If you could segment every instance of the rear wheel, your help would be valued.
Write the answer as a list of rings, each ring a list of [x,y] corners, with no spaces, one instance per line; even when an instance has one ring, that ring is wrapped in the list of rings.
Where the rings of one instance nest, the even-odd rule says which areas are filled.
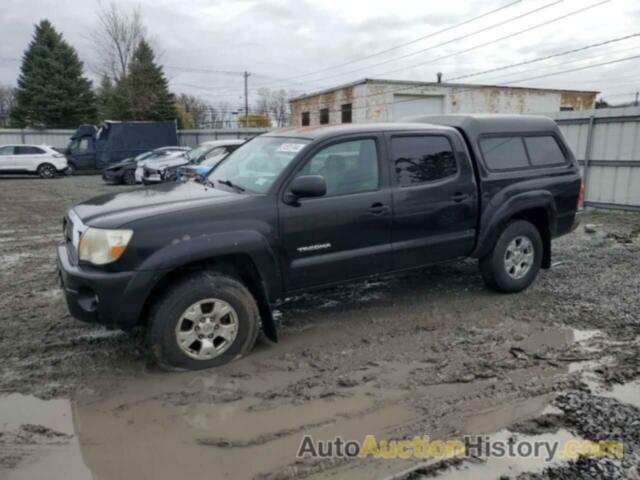
[[[256,302],[246,287],[237,280],[229,276],[214,272],[203,272],[188,277],[176,283],[152,309],[148,334],[149,343],[154,357],[159,365],[166,369],[191,370],[207,368],[224,364],[248,354],[255,344],[259,329],[259,315]]]
[[[127,185],[136,185],[135,171],[133,170],[126,170],[123,175],[123,182]]]
[[[55,177],[57,171],[56,170],[54,166],[50,164],[43,164],[38,167],[37,171],[40,177],[45,179],[49,179]]]
[[[73,175],[75,174],[77,169],[75,165],[72,163],[68,163],[67,169],[65,170],[65,174],[68,175]]]
[[[536,278],[542,262],[543,246],[540,234],[534,225],[524,220],[517,220],[508,224],[499,237],[492,251],[480,260],[480,270],[483,278],[488,286],[501,292],[516,292],[526,289]]]

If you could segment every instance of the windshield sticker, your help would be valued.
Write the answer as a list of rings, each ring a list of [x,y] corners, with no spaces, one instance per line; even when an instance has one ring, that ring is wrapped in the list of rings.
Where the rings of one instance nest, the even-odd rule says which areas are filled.
[[[296,153],[300,151],[307,144],[291,143],[284,143],[276,150],[279,152],[287,152]]]

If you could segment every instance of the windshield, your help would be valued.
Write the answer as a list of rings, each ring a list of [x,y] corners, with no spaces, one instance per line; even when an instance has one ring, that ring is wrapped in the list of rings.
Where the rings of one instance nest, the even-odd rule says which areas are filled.
[[[148,158],[154,155],[157,152],[151,151],[146,151],[148,152],[144,152],[136,156],[134,160],[136,161],[140,161]]]
[[[190,161],[194,161],[196,160],[208,151],[211,147],[209,146],[201,145],[190,150],[185,154],[186,158]]]
[[[254,139],[243,145],[228,156],[214,169],[208,177],[209,181],[216,183],[222,182],[226,183],[230,182],[235,186],[257,193],[266,193],[273,183],[292,160],[310,141],[305,139],[263,136]]]

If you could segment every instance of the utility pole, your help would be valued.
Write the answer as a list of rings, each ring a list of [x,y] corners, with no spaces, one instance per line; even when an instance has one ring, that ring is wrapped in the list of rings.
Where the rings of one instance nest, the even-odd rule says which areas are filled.
[[[248,128],[248,117],[249,113],[248,106],[248,82],[249,72],[245,71],[244,74],[244,88],[245,110],[245,128]]]

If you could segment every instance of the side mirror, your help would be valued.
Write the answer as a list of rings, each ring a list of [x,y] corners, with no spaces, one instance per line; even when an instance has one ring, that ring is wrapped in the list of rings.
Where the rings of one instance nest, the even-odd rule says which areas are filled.
[[[297,198],[318,197],[326,195],[326,183],[324,177],[317,175],[307,175],[305,176],[300,176],[294,179],[290,185],[289,191],[291,195]]]

